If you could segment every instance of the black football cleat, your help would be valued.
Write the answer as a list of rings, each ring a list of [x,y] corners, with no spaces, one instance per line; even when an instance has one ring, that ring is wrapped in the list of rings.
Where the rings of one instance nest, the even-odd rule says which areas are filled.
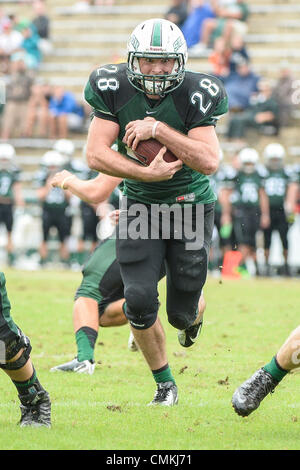
[[[171,381],[167,381],[169,382],[162,382],[157,384],[157,389],[155,393],[154,399],[147,405],[149,406],[155,405],[168,406],[172,406],[177,404],[178,402],[178,395],[177,386]]]
[[[202,319],[200,322],[195,325],[193,325],[184,330],[178,330],[178,340],[181,346],[188,348],[189,347],[193,345],[196,341],[201,331],[203,323]]]
[[[44,390],[37,391],[35,387],[33,386],[28,390],[28,394],[24,395],[19,395],[21,403],[20,407],[21,411],[20,427],[25,427],[29,426],[36,427],[44,427],[51,428],[51,403],[48,392]]]
[[[273,393],[274,389],[278,384],[279,382],[273,378],[271,374],[270,374],[262,368],[257,371],[247,380],[239,387],[235,391],[232,398],[232,404],[235,411],[239,416],[245,417],[249,415],[258,408],[261,402],[269,393]]]

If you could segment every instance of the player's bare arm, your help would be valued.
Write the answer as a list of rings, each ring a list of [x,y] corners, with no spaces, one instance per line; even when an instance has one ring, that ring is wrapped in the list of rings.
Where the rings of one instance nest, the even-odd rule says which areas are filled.
[[[106,200],[114,189],[121,183],[122,179],[102,174],[100,174],[94,179],[87,181],[80,179],[70,172],[66,170],[64,170],[55,174],[51,182],[53,187],[59,187],[70,192],[86,202],[92,204],[98,204]]]
[[[119,132],[119,125],[111,121],[94,117],[89,129],[89,133],[88,138],[86,154],[89,167],[95,170],[100,171],[108,175],[122,178],[126,178],[146,182],[151,182],[167,180],[173,177],[176,172],[182,167],[182,162],[178,162],[166,163],[162,157],[165,149],[161,150],[159,159],[155,164],[148,167],[144,167],[130,160],[111,148],[111,146],[116,139]]]
[[[293,182],[288,185],[288,186],[285,203],[285,209],[288,214],[294,212],[296,208],[299,187],[298,183],[294,182]]]
[[[232,210],[231,197],[233,190],[230,188],[221,188],[220,192],[219,193],[218,198],[222,208],[221,223],[221,225],[225,225],[231,223],[232,221]]]
[[[22,184],[19,182],[15,182],[15,183],[13,186],[14,199],[15,199],[16,206],[20,207],[24,207],[25,204],[22,193]]]
[[[261,227],[263,228],[267,228],[270,224],[269,205],[269,200],[267,195],[264,189],[260,187],[259,191],[259,195],[261,212]]]
[[[143,120],[132,121],[126,127],[126,133],[123,140],[130,147],[135,150],[138,144],[142,140],[146,140],[155,135],[156,139],[163,144],[177,156],[181,161],[194,170],[207,175],[214,173],[217,170],[219,162],[219,143],[214,126],[208,126],[195,128],[190,130],[187,136],[175,130],[163,122],[148,117]]]

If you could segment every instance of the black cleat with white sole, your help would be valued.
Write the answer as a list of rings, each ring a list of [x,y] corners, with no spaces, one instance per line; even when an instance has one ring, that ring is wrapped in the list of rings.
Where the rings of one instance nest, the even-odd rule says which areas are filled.
[[[200,322],[195,325],[193,325],[184,330],[178,330],[178,338],[180,345],[187,348],[191,346],[195,343],[199,336],[202,328],[203,323],[202,319]]]
[[[279,382],[273,378],[271,374],[270,374],[262,368],[257,371],[247,380],[239,387],[235,391],[232,398],[232,404],[235,411],[238,415],[245,417],[249,415],[258,408],[262,400],[270,393],[272,393]]]

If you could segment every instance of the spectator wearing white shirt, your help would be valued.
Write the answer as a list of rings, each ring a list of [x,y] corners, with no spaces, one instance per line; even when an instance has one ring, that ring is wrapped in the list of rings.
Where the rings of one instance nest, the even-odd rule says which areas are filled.
[[[3,20],[2,25],[2,32],[0,35],[0,49],[3,54],[10,55],[20,47],[23,41],[22,34],[18,31],[12,29],[12,24],[11,20],[7,18],[7,19]]]

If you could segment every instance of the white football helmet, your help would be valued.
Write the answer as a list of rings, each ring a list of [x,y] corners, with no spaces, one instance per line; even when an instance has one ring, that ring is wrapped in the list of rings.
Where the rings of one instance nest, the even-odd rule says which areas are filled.
[[[11,144],[3,143],[4,144],[0,144],[0,159],[3,160],[8,160],[10,161],[15,157],[16,153],[14,148]]]
[[[2,143],[4,144],[0,144],[0,168],[3,170],[7,170],[10,168],[14,158],[16,154],[14,147],[10,144]]]
[[[240,161],[242,170],[246,173],[252,173],[255,169],[255,167],[259,160],[259,156],[257,151],[253,148],[245,148],[240,151],[238,156]]]
[[[65,156],[68,161],[73,155],[75,150],[75,148],[74,144],[71,140],[67,139],[60,139],[56,141],[53,147],[53,151],[54,150]]]
[[[187,60],[187,47],[185,39],[180,29],[173,23],[167,20],[154,18],[140,23],[134,30],[129,39],[127,47],[128,58],[127,69],[127,75],[130,82],[134,87],[143,92],[150,95],[158,95],[163,96],[176,88],[182,83],[185,73],[185,67]],[[170,74],[160,75],[146,75],[141,73],[139,62],[139,58],[149,58],[156,59],[160,58],[169,59],[175,59],[174,66]]]
[[[285,157],[286,153],[284,148],[281,144],[277,143],[271,143],[266,146],[264,150],[263,154],[267,167],[268,167],[275,170],[281,168],[283,165],[283,161]]]
[[[63,155],[62,155],[58,152],[53,150],[49,150],[51,151],[48,151],[42,156],[40,164],[48,168],[53,167],[57,168],[61,168],[64,164],[65,163],[65,159]]]

